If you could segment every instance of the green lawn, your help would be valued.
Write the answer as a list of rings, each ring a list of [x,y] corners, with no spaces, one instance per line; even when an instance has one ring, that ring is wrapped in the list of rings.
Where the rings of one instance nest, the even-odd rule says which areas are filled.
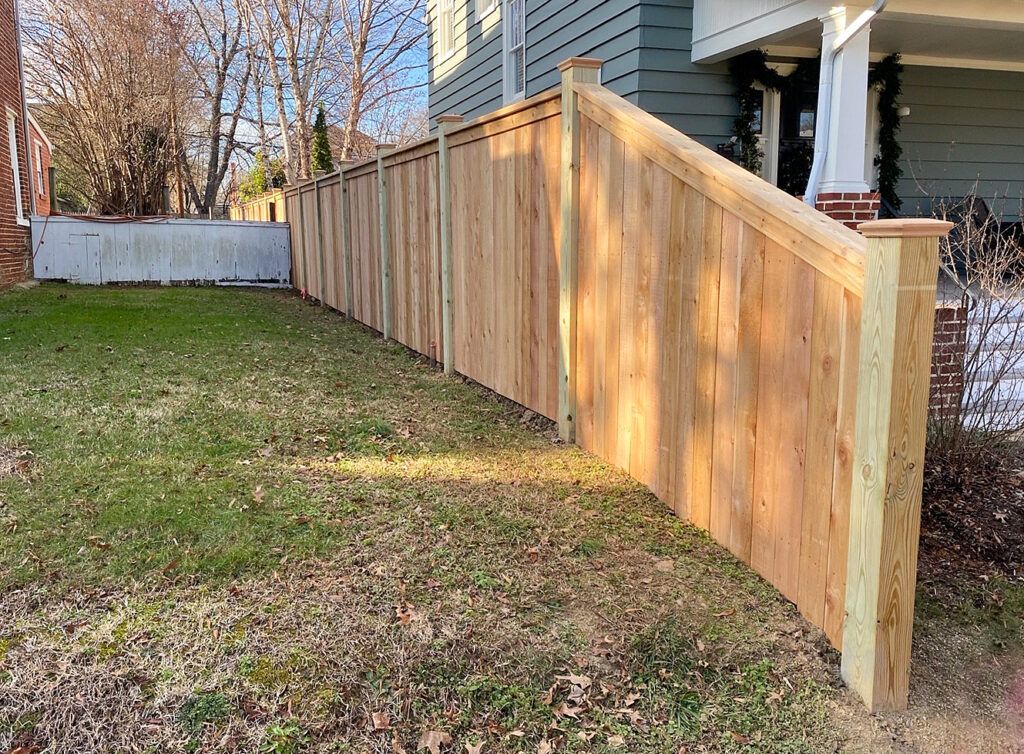
[[[641,486],[576,448],[558,444],[550,427],[479,387],[449,378],[397,345],[287,293],[211,288],[86,288],[46,285],[0,297],[0,751],[91,752],[165,751],[370,752],[506,752],[772,752],[875,751],[874,742],[889,740],[837,682],[838,655],[771,588],[700,533],[678,522]]]

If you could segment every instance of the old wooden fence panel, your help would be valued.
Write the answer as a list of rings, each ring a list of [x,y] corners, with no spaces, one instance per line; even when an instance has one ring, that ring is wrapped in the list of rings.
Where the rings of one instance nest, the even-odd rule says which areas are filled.
[[[561,435],[629,472],[686,519],[704,529],[788,597],[843,653],[843,675],[873,709],[903,707],[906,700],[938,236],[949,228],[943,223],[871,224],[869,241],[701,146],[597,84],[596,60],[571,59],[562,65],[562,91],[547,92],[464,124],[446,116],[436,137],[396,149],[381,147],[378,157],[286,190],[295,287],[437,361],[450,354],[446,366],[559,423]]]

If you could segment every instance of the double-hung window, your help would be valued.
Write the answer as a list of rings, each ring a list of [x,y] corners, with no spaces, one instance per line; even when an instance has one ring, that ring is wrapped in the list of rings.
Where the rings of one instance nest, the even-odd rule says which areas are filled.
[[[16,130],[16,114],[8,108],[6,115],[9,152],[12,171],[16,219],[19,225],[27,225],[28,221],[25,216],[23,202]]]
[[[504,90],[504,99],[506,103],[517,101],[525,97],[525,0],[503,0],[502,17],[502,31],[504,51],[503,68]]]
[[[454,0],[438,0],[438,59],[442,61],[452,56],[455,51],[455,31],[454,8]]]

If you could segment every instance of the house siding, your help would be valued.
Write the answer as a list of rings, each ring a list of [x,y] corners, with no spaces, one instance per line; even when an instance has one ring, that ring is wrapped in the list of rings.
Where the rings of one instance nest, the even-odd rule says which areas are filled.
[[[31,194],[25,147],[25,129],[20,74],[18,63],[18,43],[13,0],[0,0],[0,288],[25,279],[30,275],[29,237],[28,228],[17,223],[15,207],[14,180],[8,148],[7,111],[14,113],[22,202],[25,215],[29,213]]]
[[[685,134],[712,148],[730,138],[738,108],[727,63],[709,65],[692,63],[691,56],[693,17],[693,0],[644,0],[642,10],[639,79],[640,89],[639,106]]]
[[[728,138],[736,108],[725,65],[703,66],[690,63],[690,28],[692,24],[692,0],[634,0],[625,4],[620,0],[526,0],[526,96],[531,96],[559,85],[558,63],[570,56],[596,57],[602,60],[602,83],[614,92],[712,147]],[[500,8],[481,22],[475,18],[475,2],[456,2],[456,63],[432,65],[429,88],[429,113],[431,121],[442,113],[457,113],[469,119],[497,109],[503,104]],[[435,62],[436,0],[430,0],[430,59]]]
[[[930,206],[929,196],[959,197],[975,191],[1008,219],[1019,218],[1024,191],[1024,73],[1000,71],[908,66],[904,71],[901,104],[911,107],[911,114],[903,119],[899,140],[903,148],[903,177],[897,189],[904,203],[902,212],[907,215],[928,214]]]

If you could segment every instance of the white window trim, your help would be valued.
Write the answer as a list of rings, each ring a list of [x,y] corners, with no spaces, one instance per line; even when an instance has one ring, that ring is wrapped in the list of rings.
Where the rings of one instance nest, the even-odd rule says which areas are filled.
[[[41,198],[45,196],[45,178],[43,174],[43,164],[42,155],[43,143],[38,139],[33,139],[34,151],[35,160],[33,166],[35,170],[35,176],[37,184],[36,189],[37,196]]]
[[[15,208],[16,214],[15,218],[18,225],[29,226],[29,221],[24,212],[19,158],[16,135],[17,114],[8,107],[6,111],[8,145],[14,185]]]
[[[499,8],[500,0],[476,0],[475,7],[476,20],[481,21]]]
[[[866,119],[864,180],[872,190],[877,189],[877,168],[874,163],[879,150],[879,133],[880,123],[878,111],[878,90],[872,86],[868,91]]]
[[[502,60],[503,98],[505,105],[525,99],[526,77],[526,64],[525,53],[527,48],[526,33],[526,23],[525,0],[518,0],[523,10],[522,15],[522,40],[521,45],[523,53],[523,89],[519,91],[512,91],[514,74],[509,64],[512,48],[510,44],[512,18],[508,8],[513,0],[501,0],[502,6],[502,15],[501,19],[503,55]]]
[[[454,0],[438,0],[437,8],[438,28],[438,35],[437,39],[439,52],[438,57],[438,62],[444,62],[453,56],[456,50],[455,37],[455,5]],[[445,41],[446,14],[447,21],[448,47],[441,47]]]

